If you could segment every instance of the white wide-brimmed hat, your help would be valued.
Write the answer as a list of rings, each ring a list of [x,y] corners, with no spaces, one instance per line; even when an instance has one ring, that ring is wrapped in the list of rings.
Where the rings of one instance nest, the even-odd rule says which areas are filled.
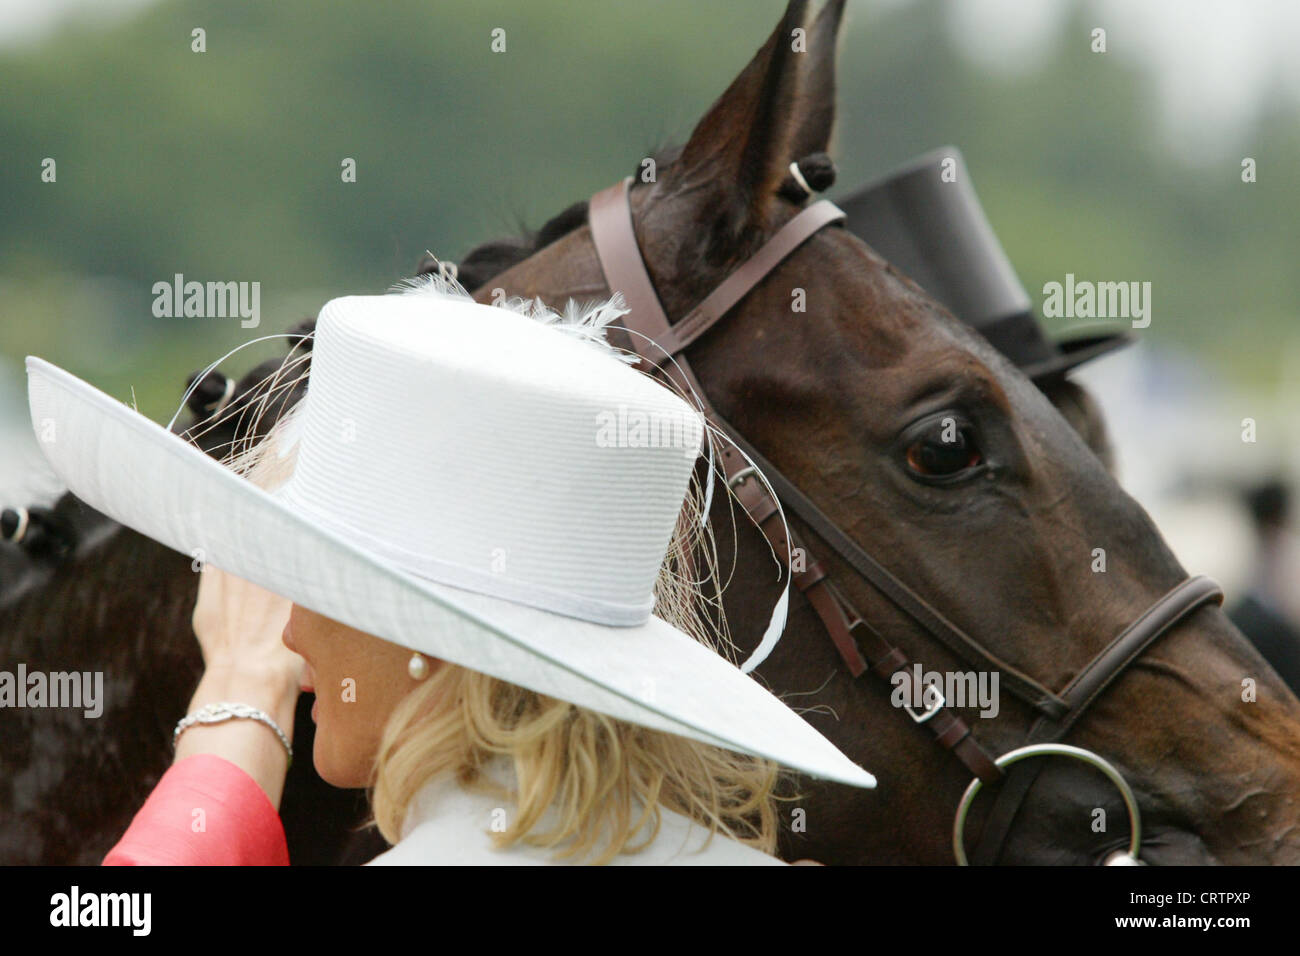
[[[703,434],[701,418],[686,402],[618,359],[593,325],[475,303],[440,289],[334,299],[319,312],[306,395],[292,417],[297,457],[289,480],[269,492],[133,410],[51,363],[28,356],[30,412],[44,455],[76,496],[125,525],[328,617],[388,641],[626,721],[770,759],[820,778],[871,788],[875,779],[765,689],[715,652],[654,615],[654,585],[681,510]]]

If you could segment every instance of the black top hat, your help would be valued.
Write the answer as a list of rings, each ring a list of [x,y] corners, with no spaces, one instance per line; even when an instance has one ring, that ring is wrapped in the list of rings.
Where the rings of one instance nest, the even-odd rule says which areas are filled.
[[[945,146],[922,156],[837,203],[846,212],[846,226],[957,316],[983,334],[985,338],[1031,378],[1041,380],[1060,375],[1085,362],[1134,341],[1124,326],[1103,326],[1053,342],[1046,337],[1029,298],[984,214],[959,149]],[[951,161],[945,177],[945,161]]]

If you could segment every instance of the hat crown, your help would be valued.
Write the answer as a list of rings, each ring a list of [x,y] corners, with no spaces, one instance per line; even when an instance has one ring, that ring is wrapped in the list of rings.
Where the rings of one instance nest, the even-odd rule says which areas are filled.
[[[335,298],[319,314],[294,474],[278,494],[322,523],[412,574],[449,585],[605,624],[632,625],[645,621],[653,608],[653,586],[683,502],[704,427],[688,404],[592,343],[519,313],[437,293]]]

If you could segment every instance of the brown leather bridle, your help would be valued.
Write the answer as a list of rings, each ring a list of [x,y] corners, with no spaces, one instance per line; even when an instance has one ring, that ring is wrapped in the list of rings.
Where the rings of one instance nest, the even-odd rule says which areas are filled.
[[[1205,604],[1224,600],[1220,586],[1205,576],[1190,577],[1162,596],[1109,644],[1058,694],[996,656],[933,607],[859,546],[716,412],[682,353],[812,235],[845,217],[840,209],[825,199],[806,206],[680,320],[671,322],[654,289],[636,239],[629,198],[631,177],[591,197],[588,224],[609,289],[622,293],[630,313],[623,317],[643,369],[663,375],[686,396],[695,396],[705,417],[723,437],[718,456],[727,484],[790,572],[792,581],[811,603],[853,678],[869,671],[895,686],[900,673],[920,707],[903,707],[911,720],[928,728],[940,745],[951,752],[985,785],[1004,779],[1004,774],[962,718],[947,708],[945,699],[920,685],[921,668],[913,667],[914,659],[875,630],[829,578],[827,570],[785,524],[778,500],[802,519],[819,539],[903,612],[962,660],[999,673],[1002,686],[1039,714],[1026,743],[1059,742],[1097,698],[1151,644]],[[975,862],[995,863],[1009,829],[1042,764],[1018,763],[1007,775],[988,817],[974,858]]]

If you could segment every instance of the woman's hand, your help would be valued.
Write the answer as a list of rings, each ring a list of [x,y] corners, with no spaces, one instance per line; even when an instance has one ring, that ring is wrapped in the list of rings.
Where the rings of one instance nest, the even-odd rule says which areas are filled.
[[[197,602],[192,617],[192,623],[207,669],[244,672],[269,678],[281,677],[298,686],[303,660],[284,645],[282,635],[288,621],[292,603],[286,599],[206,564],[201,573]]]
[[[190,704],[189,714],[210,703],[231,702],[246,704],[266,712],[292,740],[294,714],[300,687],[302,659],[283,645],[282,636],[292,605],[290,601],[208,565],[202,571],[192,623],[205,663],[205,672]],[[263,723],[248,719],[231,719],[217,724],[194,724],[182,732],[176,747],[175,760],[202,753],[214,754],[236,764],[256,780],[278,810],[288,764],[287,755],[277,735]]]

